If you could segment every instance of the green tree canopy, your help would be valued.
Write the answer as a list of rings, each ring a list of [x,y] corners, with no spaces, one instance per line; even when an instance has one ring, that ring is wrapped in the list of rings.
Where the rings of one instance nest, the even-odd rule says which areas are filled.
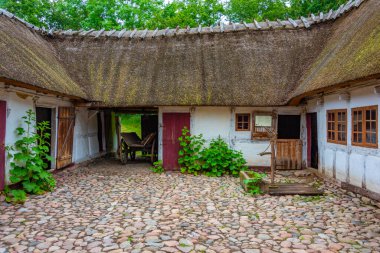
[[[104,29],[108,30],[115,29],[140,29],[147,28],[151,29],[171,27],[195,27],[199,25],[207,26],[215,24],[221,20],[235,22],[270,19],[268,20],[285,19],[289,17],[296,18],[300,16],[307,16],[312,13],[326,12],[330,9],[336,9],[347,0],[229,0],[225,1],[219,0],[175,0],[168,2],[160,0],[47,0],[0,0],[0,8],[4,8],[31,23],[41,27],[60,29]]]

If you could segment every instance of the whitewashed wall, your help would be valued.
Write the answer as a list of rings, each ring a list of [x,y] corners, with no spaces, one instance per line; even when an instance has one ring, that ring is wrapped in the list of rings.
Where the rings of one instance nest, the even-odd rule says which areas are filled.
[[[380,194],[380,148],[371,148],[359,147],[351,145],[351,108],[367,106],[378,105],[380,110],[380,94],[376,94],[374,90],[374,86],[370,87],[360,88],[346,91],[343,93],[338,93],[325,96],[321,98],[309,100],[307,103],[307,112],[318,112],[319,164],[319,172],[340,182],[345,182]],[[336,144],[327,142],[327,138],[326,111],[333,109],[347,109],[347,145]],[[304,154],[305,163],[307,158]],[[377,145],[380,147],[380,141]]]
[[[38,94],[33,91],[13,87],[5,88],[4,84],[0,83],[0,99],[7,102],[6,134],[5,145],[9,145],[14,144],[17,139],[16,128],[20,127],[22,122],[22,118],[25,114],[31,108],[34,112],[36,107],[44,107],[52,109],[52,142],[51,155],[53,158],[52,165],[52,169],[55,169],[55,162],[57,146],[57,125],[58,121],[57,116],[58,106],[72,106],[72,103],[66,99],[55,96],[49,95]],[[88,109],[78,109],[77,113],[74,131],[74,144],[73,161],[75,163],[84,161],[99,155],[99,149],[97,137],[97,122],[96,115],[90,119],[88,115],[92,113],[86,110]],[[10,159],[7,159],[5,169],[6,183],[9,184]]]
[[[73,162],[82,162],[93,158],[99,155],[98,127],[97,122],[97,111],[90,111],[85,108],[77,108],[76,113],[74,133]]]
[[[168,112],[188,112],[191,114],[190,119],[191,134],[202,134],[206,141],[209,141],[213,138],[220,136],[234,149],[242,151],[244,158],[246,159],[249,166],[270,166],[270,156],[259,156],[259,154],[267,149],[270,150],[269,144],[269,140],[251,140],[251,131],[235,131],[235,113],[251,113],[254,111],[265,111],[272,112],[273,109],[277,110],[279,114],[290,115],[297,115],[301,114],[301,108],[299,107],[262,108],[248,107],[166,107],[159,107],[159,159],[162,159],[162,114]]]

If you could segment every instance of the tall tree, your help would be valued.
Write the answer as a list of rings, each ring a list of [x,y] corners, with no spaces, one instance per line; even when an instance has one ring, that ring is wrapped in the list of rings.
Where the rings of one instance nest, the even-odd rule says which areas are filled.
[[[227,4],[227,9],[226,14],[229,20],[235,22],[239,22],[243,21],[250,22],[254,19],[261,21],[266,19],[273,20],[280,18],[286,18],[288,9],[284,0],[230,0]]]
[[[40,27],[47,26],[47,18],[49,14],[51,6],[49,0],[0,0],[0,7],[5,9],[15,14],[19,17],[27,21],[28,22]]]

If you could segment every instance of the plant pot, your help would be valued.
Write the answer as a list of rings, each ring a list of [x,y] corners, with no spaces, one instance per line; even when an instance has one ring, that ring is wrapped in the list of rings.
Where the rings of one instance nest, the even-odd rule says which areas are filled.
[[[244,181],[245,180],[254,178],[252,177],[253,171],[240,171],[240,183],[244,190],[247,192],[249,191],[249,184],[245,184]],[[264,181],[257,185],[261,188],[260,189],[263,193],[267,193],[269,188],[269,184]]]

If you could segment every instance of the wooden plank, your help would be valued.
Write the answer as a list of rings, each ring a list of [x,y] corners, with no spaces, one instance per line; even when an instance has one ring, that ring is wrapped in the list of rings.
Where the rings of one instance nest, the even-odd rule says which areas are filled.
[[[277,19],[278,24],[282,27],[285,28],[286,26],[285,22],[281,21],[283,20]]]
[[[6,126],[6,120],[7,108],[6,101],[0,101],[0,191],[4,189],[5,185],[5,161],[6,155],[5,146]]]
[[[141,36],[139,37],[142,39],[144,39],[146,37],[148,30],[149,29],[145,29]]]
[[[300,140],[292,140],[281,139],[277,140],[277,147],[276,160],[277,164],[282,166],[278,166],[278,169],[287,170],[301,169],[302,161],[302,141]]]
[[[57,169],[63,168],[71,164],[72,164],[73,140],[74,129],[75,121],[75,107],[59,107],[58,112],[58,129],[57,152],[57,164],[56,162]]]
[[[273,184],[269,187],[269,191],[267,192],[271,195],[278,195],[276,196],[285,195],[309,195],[313,196],[318,195],[322,195],[323,193],[324,192],[308,185],[304,184],[295,183],[293,184]]]

